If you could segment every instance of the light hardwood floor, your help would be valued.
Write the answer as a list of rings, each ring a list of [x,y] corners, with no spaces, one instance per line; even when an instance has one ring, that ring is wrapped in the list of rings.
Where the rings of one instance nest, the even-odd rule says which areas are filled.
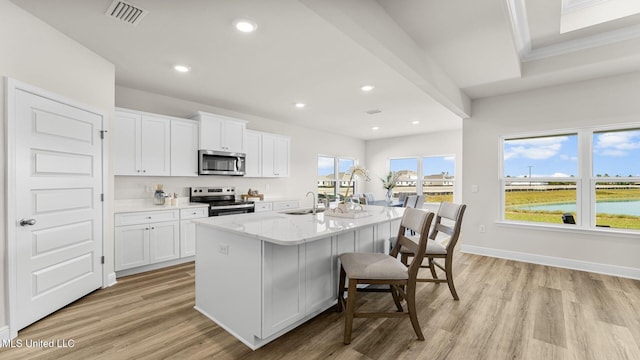
[[[426,340],[418,342],[408,319],[355,319],[352,344],[343,346],[343,315],[329,310],[275,341],[254,352],[193,309],[194,303],[194,268],[193,263],[118,279],[118,285],[95,292],[19,332],[18,340],[42,340],[75,341],[74,348],[0,348],[0,359],[321,359],[640,359],[640,281],[465,254],[456,254],[454,274],[460,301],[453,301],[446,284],[419,284],[417,295],[420,321]],[[390,294],[381,293],[359,293],[358,305],[372,309],[394,308]]]

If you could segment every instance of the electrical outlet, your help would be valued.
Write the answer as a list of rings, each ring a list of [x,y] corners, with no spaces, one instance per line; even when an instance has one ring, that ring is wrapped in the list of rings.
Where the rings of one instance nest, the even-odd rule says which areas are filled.
[[[479,231],[480,233],[484,233],[486,232],[486,228],[484,224],[480,224],[482,225],[479,225]]]
[[[471,188],[472,193],[478,193],[479,191],[479,186],[477,185],[472,185]]]
[[[153,185],[149,184],[148,183],[145,187],[145,191],[148,193],[154,192]]]
[[[229,245],[227,244],[220,244],[219,247],[219,253],[224,255],[228,255],[229,253]]]
[[[265,184],[265,190],[267,193],[270,189],[270,185],[269,184]]]

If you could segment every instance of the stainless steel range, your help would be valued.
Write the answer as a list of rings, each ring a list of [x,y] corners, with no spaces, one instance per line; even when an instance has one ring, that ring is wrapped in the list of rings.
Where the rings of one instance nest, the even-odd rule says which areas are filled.
[[[222,187],[194,187],[190,188],[190,202],[207,203],[209,204],[209,216],[217,216],[237,214],[248,213],[254,212],[254,201],[237,201],[235,187],[231,186],[224,186]]]

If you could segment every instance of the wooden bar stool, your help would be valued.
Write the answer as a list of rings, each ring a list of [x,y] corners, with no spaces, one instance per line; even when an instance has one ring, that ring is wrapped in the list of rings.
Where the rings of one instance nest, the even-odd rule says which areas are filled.
[[[434,216],[431,212],[410,208],[406,208],[402,219],[395,246],[389,255],[378,253],[347,253],[340,255],[341,266],[338,296],[338,311],[342,311],[345,306],[344,294],[346,277],[349,277],[346,306],[344,339],[344,343],[348,345],[351,341],[353,318],[402,317],[408,315],[418,339],[425,340],[419,324],[416,311],[415,296],[417,273],[426,248],[428,231]],[[358,284],[388,285],[398,312],[372,312],[364,313],[355,311],[356,295],[357,291],[366,289],[357,289]],[[411,264],[405,265],[397,257],[401,247],[405,247],[417,255]],[[412,230],[420,234],[418,242],[414,242],[405,236],[406,230]],[[408,311],[404,312],[400,300],[406,300]]]

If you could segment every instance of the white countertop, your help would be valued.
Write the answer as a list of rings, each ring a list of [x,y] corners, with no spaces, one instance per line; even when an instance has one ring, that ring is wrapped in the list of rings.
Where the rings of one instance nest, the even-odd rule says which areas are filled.
[[[208,207],[208,204],[204,203],[189,203],[189,197],[185,197],[183,198],[178,198],[177,205],[170,205],[170,199],[166,198],[165,205],[155,205],[152,199],[138,199],[116,200],[114,203],[115,213],[121,213],[145,211],[175,210],[191,208],[199,208]]]
[[[328,216],[324,213],[299,215],[292,215],[281,212],[268,212],[211,217],[193,220],[196,224],[239,234],[280,245],[296,245],[360,228],[401,218],[405,208],[376,206],[364,206],[365,211],[371,215],[353,219]]]

